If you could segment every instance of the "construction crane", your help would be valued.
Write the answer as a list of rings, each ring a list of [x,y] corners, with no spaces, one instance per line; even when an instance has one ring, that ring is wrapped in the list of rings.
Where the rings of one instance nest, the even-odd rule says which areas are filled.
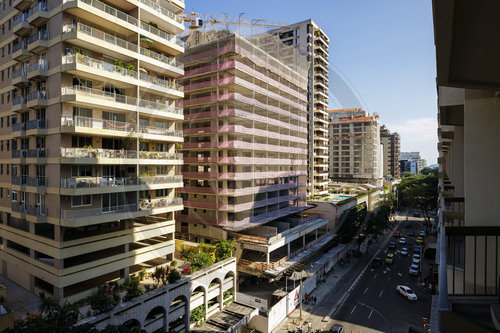
[[[282,28],[287,29],[291,27],[286,25],[280,22],[261,19],[252,19],[244,17],[242,12],[238,17],[229,16],[225,14],[221,15],[203,14],[194,12],[190,12],[183,15],[184,22],[190,23],[189,29],[194,30],[201,28],[209,24],[212,25],[217,25],[217,24],[229,26],[229,25],[244,26],[252,27],[275,28]]]

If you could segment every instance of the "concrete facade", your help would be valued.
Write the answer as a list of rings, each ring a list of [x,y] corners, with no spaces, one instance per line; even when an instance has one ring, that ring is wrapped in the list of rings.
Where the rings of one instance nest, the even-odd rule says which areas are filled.
[[[183,208],[181,199],[175,197],[175,188],[182,186],[182,177],[177,175],[183,157],[176,153],[176,145],[183,141],[180,123],[183,119],[182,109],[174,103],[185,95],[175,79],[184,73],[183,66],[174,59],[185,51],[182,43],[175,36],[184,30],[180,14],[184,8],[184,0],[151,2],[147,0],[131,3],[115,2],[111,5],[99,1],[63,0],[35,1],[18,0],[1,2],[0,71],[0,134],[1,138],[0,163],[0,273],[36,294],[41,291],[60,300],[67,298],[71,301],[88,296],[98,285],[125,277],[144,266],[148,268],[170,262],[174,251],[174,212]]]
[[[398,133],[391,133],[383,124],[380,129],[380,140],[383,147],[383,176],[387,177],[400,178],[400,168],[399,164],[400,154],[400,137]]]
[[[330,165],[329,172],[330,178],[334,180],[354,182],[367,182],[377,186],[381,186],[383,177],[382,152],[380,141],[380,127],[378,115],[369,116],[368,112],[358,109],[329,110],[330,123],[329,126],[329,145]]]

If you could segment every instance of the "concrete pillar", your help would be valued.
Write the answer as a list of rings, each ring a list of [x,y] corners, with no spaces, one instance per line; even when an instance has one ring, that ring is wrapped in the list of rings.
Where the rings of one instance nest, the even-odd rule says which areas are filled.
[[[270,253],[268,252],[266,252],[266,263],[269,264],[270,262]]]
[[[204,321],[208,320],[207,319],[208,307],[208,290],[209,286],[207,286],[204,292],[204,302],[205,310]],[[187,327],[189,327],[188,325]]]
[[[315,232],[315,239],[319,238],[318,237],[318,229],[316,229]]]
[[[224,306],[223,302],[224,304],[223,291],[223,281],[222,281],[219,286],[219,289],[220,293],[218,299],[219,303],[219,307],[222,312]]]
[[[306,244],[305,237],[305,233],[302,237],[303,242],[303,246],[304,248]]]
[[[287,246],[288,258],[290,255],[290,243],[288,243]]]
[[[54,287],[54,298],[59,300],[59,302],[62,302],[64,299],[64,293],[63,288],[60,288]]]

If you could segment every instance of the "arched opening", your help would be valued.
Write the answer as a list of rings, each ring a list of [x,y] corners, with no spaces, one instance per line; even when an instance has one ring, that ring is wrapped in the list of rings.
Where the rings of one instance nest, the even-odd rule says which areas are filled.
[[[217,290],[218,292],[215,296],[208,300],[207,305],[207,316],[211,315],[212,313],[217,312],[220,308],[221,310],[222,294],[222,283],[220,279],[219,278],[215,278],[210,282],[208,290],[209,293],[215,291],[213,290]]]
[[[168,332],[177,332],[183,329],[187,332],[190,327],[186,327],[186,314],[188,310],[188,304],[187,299],[184,295],[180,295],[174,299],[171,303],[169,307],[169,318],[170,322],[168,324]]]
[[[223,306],[225,307],[229,305],[234,301],[235,289],[235,277],[234,272],[230,271],[225,276],[223,282],[224,285],[223,290]],[[226,289],[227,288],[230,283],[230,288]]]
[[[130,319],[123,323],[122,326],[123,329],[129,332],[135,332],[140,330],[141,328],[141,326],[139,320],[135,319]]]
[[[161,306],[157,306],[150,311],[146,317],[144,321],[144,326],[145,328],[152,323],[158,320],[164,320],[166,312],[165,308]]]

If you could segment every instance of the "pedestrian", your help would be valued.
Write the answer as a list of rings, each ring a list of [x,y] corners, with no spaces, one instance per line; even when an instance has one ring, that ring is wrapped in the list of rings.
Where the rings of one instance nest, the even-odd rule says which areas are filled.
[[[316,304],[317,300],[316,296],[315,298],[314,296],[314,304]]]
[[[308,325],[308,331],[310,332],[312,329],[312,324],[309,320]]]

